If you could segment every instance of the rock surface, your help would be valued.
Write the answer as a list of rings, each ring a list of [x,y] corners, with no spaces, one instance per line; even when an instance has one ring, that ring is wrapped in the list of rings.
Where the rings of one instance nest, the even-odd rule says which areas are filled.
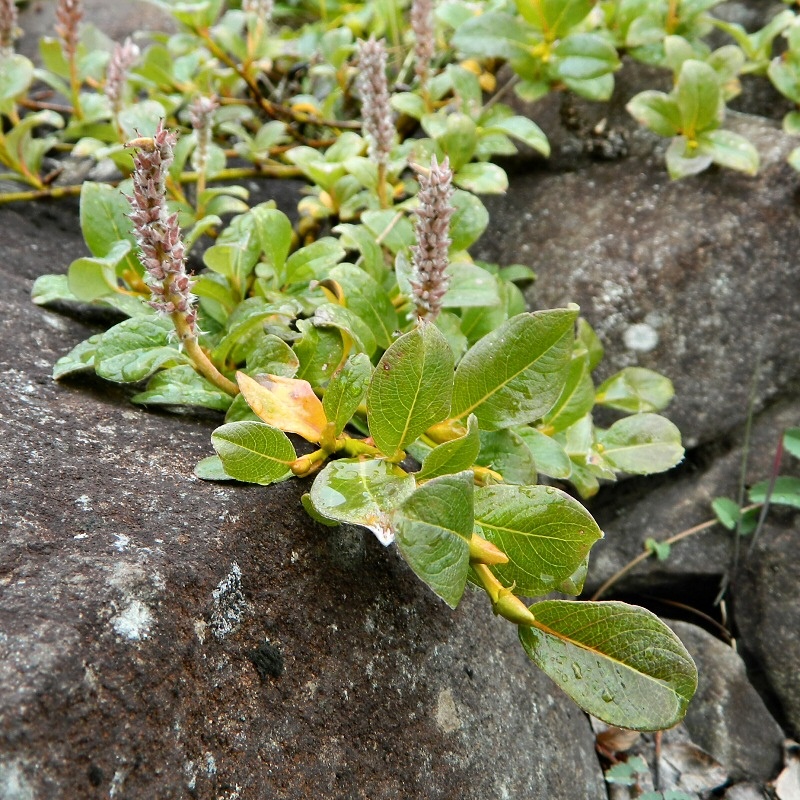
[[[454,614],[421,585],[393,552],[384,550],[370,535],[320,528],[305,516],[298,503],[304,485],[294,481],[268,489],[203,483],[192,477],[193,464],[209,452],[213,421],[147,413],[127,404],[124,391],[85,382],[54,384],[49,376],[53,361],[90,332],[82,323],[32,305],[29,296],[33,276],[62,269],[82,251],[73,206],[29,205],[0,211],[2,370],[0,541],[0,780],[4,800],[59,797],[338,798],[455,797],[600,798],[606,795],[588,721],[524,656],[511,626],[494,617],[481,597],[470,595]]]
[[[798,514],[784,514],[773,515],[756,544],[753,553],[747,559],[739,576],[736,594],[735,613],[745,650],[745,656],[752,660],[759,676],[783,711],[788,732],[795,738],[800,737],[800,683],[798,679],[798,665],[800,661],[800,563],[797,558]]]
[[[693,741],[723,765],[733,780],[748,778],[766,782],[776,777],[782,764],[783,731],[770,714],[763,701],[748,680],[744,663],[733,649],[702,629],[688,623],[672,622],[671,627],[681,639],[698,665],[699,679],[698,690],[689,708],[684,724]]]

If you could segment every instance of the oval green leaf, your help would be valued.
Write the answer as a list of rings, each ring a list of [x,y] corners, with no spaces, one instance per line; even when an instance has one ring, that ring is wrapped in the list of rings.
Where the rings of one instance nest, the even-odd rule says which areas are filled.
[[[435,325],[424,323],[397,339],[384,354],[374,372],[367,394],[368,421],[370,433],[379,449],[390,458],[397,455],[431,426],[445,419],[449,415],[453,388],[453,354],[445,338]]]
[[[456,607],[463,594],[469,569],[469,543],[473,528],[473,475],[470,470],[456,474],[437,477],[420,487],[402,503],[392,516],[398,549],[415,574],[452,608]]]
[[[534,597],[543,595],[558,588],[561,583],[571,577],[584,561],[592,545],[603,536],[594,520],[580,503],[565,493],[552,487],[499,485],[479,488],[475,494],[475,523],[477,532],[496,545],[508,555],[510,562],[492,568],[504,583],[515,586],[515,591],[522,595]]]
[[[598,432],[597,439],[602,456],[614,469],[632,474],[650,474],[664,471],[676,466],[682,459],[684,454],[680,432],[674,424],[665,418],[656,414],[644,413],[624,418],[615,423],[607,430]]]
[[[528,656],[562,688],[583,709],[609,724],[624,728],[647,731],[665,729],[678,723],[683,717],[697,686],[697,671],[693,661],[677,636],[652,613],[644,609],[618,602],[543,601],[530,608],[537,621],[537,627],[519,627],[520,640]]]
[[[557,309],[516,315],[479,341],[465,354],[456,371],[455,379],[453,416],[460,419],[474,412],[483,430],[494,430],[530,423],[547,413],[561,394],[570,366],[573,342],[573,332],[577,310]]]
[[[480,439],[477,419],[471,414],[468,420],[467,432],[462,436],[439,445],[432,449],[423,462],[421,470],[416,474],[418,480],[428,479],[469,469],[474,464],[480,449]]]
[[[241,421],[224,424],[212,432],[212,444],[221,460],[225,473],[231,477],[241,481],[267,485],[291,476],[290,464],[297,458],[293,445],[283,432],[262,422]]]
[[[324,394],[322,403],[326,418],[330,422],[334,424],[334,435],[339,436],[364,399],[373,370],[371,362],[366,354],[360,353],[351,356],[333,376]]]
[[[416,489],[414,478],[399,468],[383,460],[340,459],[329,463],[318,475],[309,494],[309,501],[317,513],[323,517],[338,522],[360,525],[371,530],[385,547],[394,541],[395,533],[391,518],[391,512]]]

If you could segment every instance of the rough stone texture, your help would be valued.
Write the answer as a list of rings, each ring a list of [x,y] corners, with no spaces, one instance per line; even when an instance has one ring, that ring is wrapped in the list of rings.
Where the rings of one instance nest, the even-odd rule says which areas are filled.
[[[761,698],[748,680],[744,663],[734,650],[707,632],[691,624],[671,621],[671,626],[697,663],[699,675],[698,690],[688,710],[684,724],[693,741],[725,766],[732,780],[747,778],[768,781],[778,775],[782,762],[782,744],[785,737],[780,727],[770,714]]]
[[[454,614],[430,594],[391,550],[384,550],[371,535],[320,528],[304,515],[298,502],[304,485],[294,481],[268,489],[203,483],[192,476],[192,465],[210,451],[211,420],[147,413],[127,404],[124,391],[85,381],[55,385],[48,375],[54,360],[90,332],[85,325],[29,303],[33,276],[59,270],[82,251],[75,217],[50,204],[0,210],[0,250],[2,349],[0,548],[0,779],[5,798],[285,798],[602,798],[605,791],[587,718],[525,658],[511,626],[493,617],[482,598],[471,594]]]
[[[800,563],[797,556],[798,532],[800,528],[800,515],[784,513],[775,522],[767,525],[752,554],[745,562],[738,580],[734,612],[744,646],[744,655],[754,660],[761,677],[784,713],[787,730],[796,738],[800,736],[800,683],[798,679],[798,665],[800,661]]]
[[[736,128],[755,142],[763,159],[758,178],[715,169],[685,181],[669,182],[660,150],[647,157],[632,157],[618,162],[596,163],[571,173],[523,175],[506,196],[489,199],[493,233],[478,244],[481,257],[502,263],[527,262],[539,275],[528,297],[536,307],[554,307],[577,302],[608,348],[604,374],[628,365],[646,366],[669,375],[675,383],[676,397],[668,413],[682,430],[688,447],[721,436],[746,418],[750,378],[760,358],[759,404],[797,384],[800,374],[800,351],[785,346],[800,334],[800,293],[786,289],[795,285],[796,173],[784,162],[794,143],[778,129],[753,117],[738,117]],[[651,348],[645,332],[657,336],[657,345]]]

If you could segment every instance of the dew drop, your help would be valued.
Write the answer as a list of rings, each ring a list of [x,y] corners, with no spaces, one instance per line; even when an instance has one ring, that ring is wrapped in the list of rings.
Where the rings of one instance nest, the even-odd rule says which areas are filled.
[[[548,486],[547,488],[546,486],[546,493],[550,495],[554,494],[555,493],[555,489],[552,487]]]
[[[582,678],[582,672],[580,667],[577,662],[572,662],[572,668],[575,678],[579,680]]]
[[[604,702],[609,703],[613,701],[614,697],[610,690],[606,688],[602,691],[601,697]]]

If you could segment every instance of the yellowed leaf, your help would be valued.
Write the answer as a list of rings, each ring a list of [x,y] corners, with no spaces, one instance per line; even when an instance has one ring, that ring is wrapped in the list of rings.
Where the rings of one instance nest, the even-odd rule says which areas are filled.
[[[255,414],[266,423],[285,432],[293,432],[314,443],[319,442],[327,422],[322,404],[307,381],[268,374],[260,375],[254,379],[239,371],[237,377],[238,384],[243,396]]]

